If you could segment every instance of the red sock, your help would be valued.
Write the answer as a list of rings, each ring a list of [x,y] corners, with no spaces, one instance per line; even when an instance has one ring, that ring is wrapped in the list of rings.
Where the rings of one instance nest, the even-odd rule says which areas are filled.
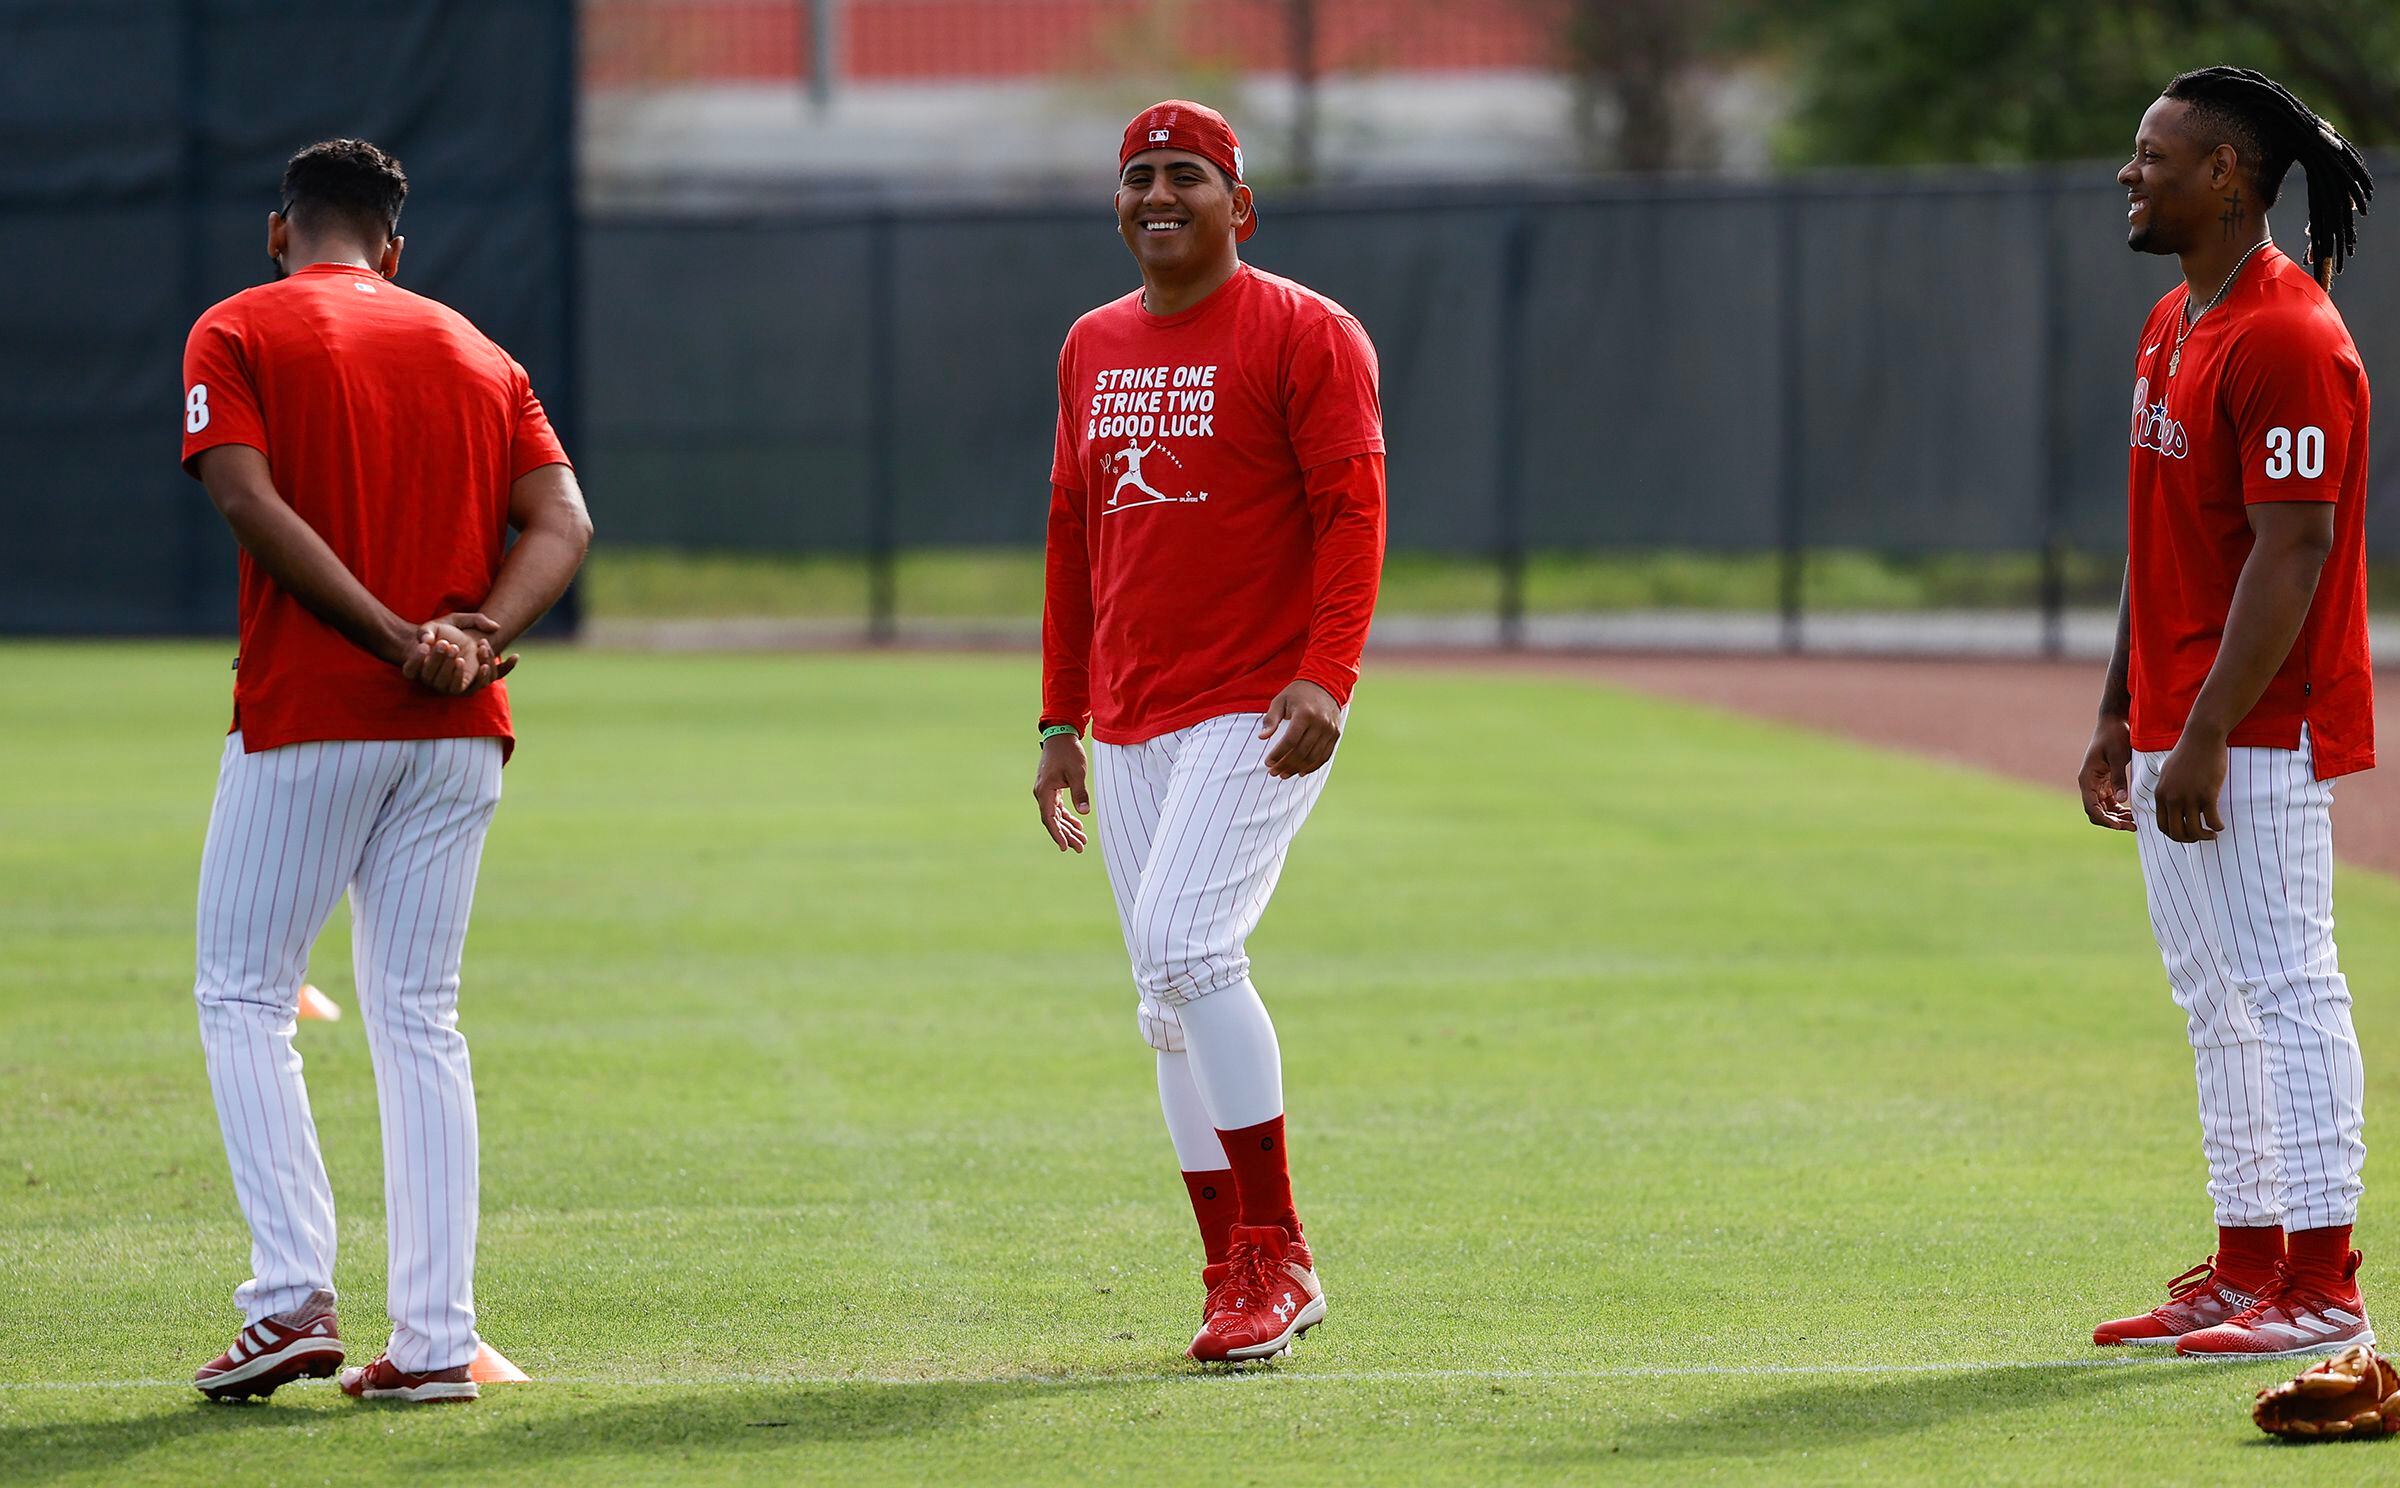
[[[1299,1236],[1300,1228],[1293,1205],[1284,1139],[1284,1117],[1279,1115],[1267,1121],[1236,1129],[1217,1130],[1234,1175],[1239,1198],[1239,1223],[1248,1226],[1280,1225],[1290,1236]]]
[[[2247,1227],[2219,1227],[2215,1263],[2225,1282],[2239,1290],[2255,1293],[2274,1277],[2277,1267],[2285,1258],[2286,1238],[2281,1226]]]
[[[2289,1264],[2293,1279],[2312,1291],[2346,1294],[2353,1285],[2349,1269],[2352,1235],[2351,1225],[2338,1225],[2291,1232],[2289,1236]]]
[[[1237,1190],[1231,1169],[1198,1172],[1186,1171],[1182,1174],[1203,1243],[1205,1263],[1212,1265],[1223,1263],[1228,1254],[1231,1230],[1238,1216]]]

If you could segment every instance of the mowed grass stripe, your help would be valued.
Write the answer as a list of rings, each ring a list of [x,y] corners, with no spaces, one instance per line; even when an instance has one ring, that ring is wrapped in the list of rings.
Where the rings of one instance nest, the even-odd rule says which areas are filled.
[[[266,1410],[194,1416],[175,1387],[0,1390],[0,1458],[45,1481],[179,1481],[254,1466],[274,1477],[435,1469],[572,1481],[1196,1480],[1252,1443],[1262,1471],[1319,1481],[1555,1481],[1605,1469],[1656,1478],[2048,1480],[2072,1474],[2277,1475],[2288,1461],[2242,1451],[2247,1392],[2287,1368],[2072,1368],[2093,1318],[2145,1303],[2207,1244],[2188,1059],[2150,947],[2131,857],[2047,792],[1578,684],[1395,673],[1370,676],[1334,779],[1252,951],[1286,1048],[1301,1194],[1335,1305],[1329,1325],[1265,1382],[1179,1372],[1196,1300],[1191,1248],[1099,865],[1048,850],[1031,815],[1030,662],[1019,658],[606,656],[540,650],[520,675],[518,753],[481,883],[462,1020],[475,1048],[485,1144],[484,1328],[537,1378],[447,1422],[360,1411],[297,1389]],[[177,1380],[223,1344],[244,1259],[188,1005],[192,881],[224,714],[223,647],[17,646],[0,727],[0,1158],[16,1159],[0,1209],[0,1381]],[[356,1018],[300,1033],[340,1205],[345,1328],[361,1358],[381,1339],[380,1181],[366,1054]],[[2392,1091],[2394,885],[2345,869],[2339,906],[2377,1110]],[[354,1004],[340,923],[312,960],[311,979]],[[2368,1202],[2369,1282],[2392,1234]]]

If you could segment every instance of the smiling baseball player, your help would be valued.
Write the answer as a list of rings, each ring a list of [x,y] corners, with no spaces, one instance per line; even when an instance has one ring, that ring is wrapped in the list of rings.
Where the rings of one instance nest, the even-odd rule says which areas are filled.
[[[2370,404],[2364,365],[2326,289],[2350,250],[2371,185],[2359,154],[2285,89],[2256,72],[2217,66],[2175,77],[2141,119],[2133,156],[2117,176],[2127,192],[2130,247],[2179,257],[2185,280],[2155,304],[2140,335],[2130,430],[2128,562],[2115,649],[2080,781],[2089,820],[2136,836],[2155,938],[2195,1056],[2202,1136],[2217,1229],[2214,1254],[2176,1278],[2164,1306],[2098,1326],[2096,1344],[2169,1346],[2190,1357],[2276,1357],[2373,1343],[2350,1241],[2362,1186],[2364,1069],[2333,935],[2331,781],[2375,763],[2363,532]],[[2294,163],[2306,171],[2310,262],[2305,268],[2277,250],[2265,219]]]
[[[292,1034],[307,950],[343,892],[351,897],[357,983],[381,1108],[392,1335],[384,1356],[342,1372],[342,1389],[361,1398],[422,1402],[475,1398],[469,1367],[479,1348],[473,1290],[479,1178],[475,1097],[457,1009],[461,960],[480,857],[513,733],[504,686],[506,646],[556,601],[580,565],[591,531],[574,477],[524,369],[455,312],[398,287],[398,219],[409,185],[397,161],[365,141],[334,140],[292,158],[267,240],[278,278],[213,306],[191,331],[185,356],[184,459],[241,543],[235,706],[200,866],[195,991],[208,1074],[251,1247],[252,1277],[234,1293],[246,1322],[233,1344],[194,1378],[212,1398],[268,1395],[288,1381],[333,1373],[345,1356],[334,1314],[335,1213]]]
[[[1139,1031],[1155,1051],[1159,1096],[1203,1242],[1204,1321],[1188,1352],[1203,1361],[1272,1358],[1325,1316],[1325,1299],[1294,1207],[1286,1155],[1279,1045],[1243,948],[1269,901],[1290,845],[1323,788],[1342,728],[1378,589],[1384,530],[1383,446],[1374,351],[1358,321],[1328,298],[1241,263],[1237,248],[1258,226],[1233,129],[1211,108],[1169,100],[1135,117],[1123,136],[1114,205],[1143,287],[1078,319],[1062,350],[1047,552],[1041,757],[1034,789],[1044,827],[1061,850],[1083,851],[1089,798],[1080,729],[1091,726],[1101,847],[1137,986]]]

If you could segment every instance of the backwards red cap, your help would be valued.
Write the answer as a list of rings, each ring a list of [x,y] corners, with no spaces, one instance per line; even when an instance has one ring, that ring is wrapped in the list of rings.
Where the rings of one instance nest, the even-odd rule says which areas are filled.
[[[1243,180],[1243,152],[1230,124],[1220,113],[1204,105],[1186,100],[1168,100],[1147,108],[1129,123],[1122,140],[1119,162],[1120,173],[1135,154],[1154,149],[1177,149],[1196,154],[1221,167],[1237,184]],[[1246,241],[1257,228],[1256,202],[1249,217],[1236,228],[1237,241]]]

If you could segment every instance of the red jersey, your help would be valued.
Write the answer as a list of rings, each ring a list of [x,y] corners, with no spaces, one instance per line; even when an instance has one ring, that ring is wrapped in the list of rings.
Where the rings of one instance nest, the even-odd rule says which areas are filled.
[[[411,623],[481,606],[501,566],[512,483],[534,469],[567,459],[523,368],[459,314],[360,267],[318,263],[212,306],[192,329],[184,357],[184,466],[197,476],[196,456],[215,446],[242,443],[265,453],[277,492],[373,595]],[[422,688],[312,614],[244,552],[239,557],[239,632],[233,723],[250,753],[303,741],[495,736],[514,744],[503,683],[453,698]]]
[[[1336,303],[1288,280],[1245,266],[1198,305],[1172,317],[1149,314],[1137,291],[1080,317],[1061,353],[1044,624],[1043,722],[1084,724],[1103,742],[1132,744],[1227,713],[1262,709],[1294,679],[1312,680],[1348,703],[1377,593],[1384,535],[1383,446],[1375,353],[1360,323]]]
[[[2256,705],[2228,737],[2230,745],[2296,748],[2307,725],[2318,779],[2364,769],[2375,763],[2363,526],[2368,460],[2369,390],[2361,359],[2331,299],[2306,270],[2270,244],[2258,250],[2219,304],[2192,326],[2175,371],[2169,371],[2189,289],[2180,286],[2158,301],[2142,330],[2131,422],[2129,553],[2131,737],[2135,749],[2160,752],[2174,747],[2218,651],[2237,580],[2253,544],[2246,505],[2282,501],[2330,502],[2335,506],[2335,538],[2299,638]]]

